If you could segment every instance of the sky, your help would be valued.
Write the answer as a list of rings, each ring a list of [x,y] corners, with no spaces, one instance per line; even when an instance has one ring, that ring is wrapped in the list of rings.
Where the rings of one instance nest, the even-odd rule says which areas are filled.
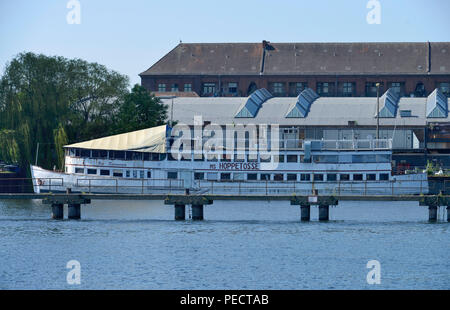
[[[99,63],[130,77],[130,84],[141,83],[138,74],[146,70],[177,45],[181,41],[185,43],[204,42],[259,42],[266,40],[273,42],[385,42],[396,41],[403,42],[450,41],[450,0],[238,0],[217,1],[211,0],[174,0],[168,1],[146,0],[71,0],[80,3],[80,23],[68,24],[67,15],[73,19],[73,7],[67,8],[68,0],[0,0],[0,71],[2,75],[7,62],[21,52],[30,52],[76,58]],[[368,24],[367,16],[375,7],[366,5],[377,1],[380,5],[380,19],[378,24]]]

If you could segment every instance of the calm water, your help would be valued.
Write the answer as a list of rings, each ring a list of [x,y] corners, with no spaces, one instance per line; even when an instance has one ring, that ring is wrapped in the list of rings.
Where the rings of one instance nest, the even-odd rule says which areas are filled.
[[[317,223],[317,208],[312,207],[312,223],[299,223],[300,210],[286,202],[217,202],[205,208],[205,222],[173,222],[173,208],[158,202],[133,202],[105,201],[82,207],[82,221],[50,221],[50,209],[37,201],[0,201],[0,289],[271,289],[450,289],[450,224],[443,222],[432,224],[427,223],[427,209],[410,202],[382,203],[367,203],[345,202],[331,210],[331,222]],[[66,262],[74,259],[81,263],[81,285],[74,287],[66,283]],[[381,263],[381,285],[367,285],[367,262],[374,259]]]

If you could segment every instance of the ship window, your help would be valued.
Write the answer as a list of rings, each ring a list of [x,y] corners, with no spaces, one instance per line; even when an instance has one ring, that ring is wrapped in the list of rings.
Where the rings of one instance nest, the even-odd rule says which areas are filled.
[[[115,159],[124,160],[125,158],[125,152],[123,151],[112,151],[110,152],[111,158],[111,159]]]
[[[327,174],[327,181],[336,181],[337,179],[337,174]]]
[[[161,155],[166,155],[164,154],[152,153],[151,156],[151,160],[154,161],[158,161],[162,160]]]
[[[297,174],[287,174],[287,180],[290,181],[296,181],[297,179]]]
[[[233,173],[233,180],[237,181],[241,181],[245,180],[245,174],[243,173]]]
[[[76,156],[76,152],[75,149],[71,148],[70,150],[69,148],[69,156],[75,157]]]
[[[317,155],[313,156],[313,161],[316,163],[337,163],[338,161],[338,156],[336,155]]]
[[[217,162],[218,160],[218,154],[212,153],[207,153],[206,158],[208,162]]]
[[[181,156],[181,161],[191,161],[191,153],[187,154],[189,153],[182,153]]]
[[[376,161],[376,155],[371,155],[365,154],[367,155],[352,155],[352,162],[355,163],[375,163]]]
[[[82,174],[84,174],[84,168],[75,168],[75,173]]]
[[[275,155],[274,158],[274,162],[283,163],[285,162],[285,156],[283,155]]]
[[[375,181],[376,179],[376,174],[366,174],[366,180],[371,181]]]
[[[298,162],[298,156],[296,155],[287,155],[287,162],[289,163]]]
[[[300,180],[303,181],[310,181],[310,174],[300,174]]]
[[[231,173],[221,173],[220,178],[222,180],[230,180],[231,178]]]
[[[151,172],[149,169],[147,172],[147,178],[151,178]]]
[[[143,160],[145,161],[149,161],[150,159],[150,153],[143,153]]]
[[[284,179],[284,175],[282,174],[274,174],[274,181],[283,181]]]
[[[90,150],[86,150],[82,149],[81,152],[81,157],[87,158],[91,156],[91,152]]]
[[[97,173],[97,169],[87,169],[87,174],[92,175],[96,175]]]
[[[363,179],[363,175],[361,174],[354,174],[353,176],[353,180],[356,181],[362,181]]]
[[[132,152],[132,159],[135,160],[143,160],[143,153],[139,152]]]
[[[144,179],[144,172],[145,171],[141,170],[139,172],[139,177],[142,179]]]
[[[123,177],[123,171],[121,170],[113,170],[113,176],[116,177]]]
[[[197,180],[204,180],[204,173],[194,173],[194,179]]]
[[[255,173],[248,173],[247,176],[247,180],[257,180],[257,174]]]
[[[264,180],[266,181],[270,180],[270,174],[261,174],[260,176],[260,180]]]
[[[100,175],[103,176],[109,176],[110,174],[110,170],[100,170]]]
[[[376,162],[380,163],[384,163],[389,162],[391,161],[390,156],[389,154],[385,154],[383,155],[376,155]]]
[[[340,181],[349,181],[350,179],[350,175],[348,174],[340,174]]]
[[[339,162],[342,163],[351,163],[352,161],[352,155],[346,154],[342,154],[344,155],[339,155]]]
[[[222,154],[221,157],[221,162],[231,162],[231,154]]]
[[[245,154],[239,153],[235,153],[234,156],[234,161],[237,162],[244,162],[245,156]]]
[[[379,175],[379,180],[383,180],[384,181],[389,180],[389,174],[388,174],[383,173]]]
[[[314,181],[323,181],[324,179],[324,175],[322,174],[314,174]]]
[[[260,154],[260,162],[264,163],[271,162],[271,158],[270,154]]]
[[[108,151],[102,150],[92,150],[92,158],[96,158],[105,159],[107,158]]]
[[[218,173],[207,173],[207,178],[208,180],[212,180],[216,181],[217,179]]]
[[[168,160],[171,161],[177,161],[178,155],[178,153],[174,153],[170,152],[169,154],[168,152]]]
[[[257,154],[248,154],[247,157],[247,162],[256,162],[258,161],[258,157]]]
[[[126,178],[129,178],[130,176],[130,171],[128,170],[126,170],[125,174]]]
[[[133,178],[137,178],[137,171],[135,170],[133,170]]]
[[[177,172],[168,172],[167,174],[167,178],[170,179],[177,179],[178,177],[178,176]]]

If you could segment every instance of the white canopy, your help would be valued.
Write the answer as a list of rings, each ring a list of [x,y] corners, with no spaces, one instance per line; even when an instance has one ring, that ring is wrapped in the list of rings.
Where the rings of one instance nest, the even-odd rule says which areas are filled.
[[[166,125],[150,128],[132,132],[101,138],[79,143],[63,146],[66,148],[78,148],[85,149],[104,150],[127,151],[133,151],[157,153],[166,153]]]

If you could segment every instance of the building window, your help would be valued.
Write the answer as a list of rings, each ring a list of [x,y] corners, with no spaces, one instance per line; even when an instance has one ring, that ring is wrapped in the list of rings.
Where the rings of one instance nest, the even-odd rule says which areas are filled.
[[[274,155],[274,162],[279,163],[284,163],[285,161],[285,155]]]
[[[340,174],[340,181],[349,181],[350,179],[350,175],[348,174]]]
[[[380,180],[384,181],[389,180],[389,174],[388,174],[383,173],[379,175],[379,180]]]
[[[274,174],[274,181],[283,181],[284,179],[284,175],[282,174]]]
[[[367,82],[366,85],[366,96],[369,97],[376,97],[377,95],[377,87],[375,82]],[[380,97],[381,95],[381,84],[380,86]]]
[[[317,85],[317,94],[320,96],[328,96],[332,95],[331,92],[331,87],[332,83],[324,82],[318,82]]]
[[[300,180],[303,181],[310,181],[310,174],[300,174]]]
[[[450,97],[450,83],[440,83],[439,86],[440,91],[445,95],[445,96]]]
[[[353,176],[353,180],[356,181],[362,181],[363,179],[363,175],[361,174],[354,174]]]
[[[75,168],[75,173],[80,174],[84,174],[84,168]]]
[[[231,180],[231,173],[221,173],[220,178],[222,180]]]
[[[87,169],[87,174],[92,175],[96,175],[97,173],[97,169]]]
[[[177,172],[168,172],[167,175],[167,179],[177,179],[178,177],[178,176]]]
[[[251,173],[247,174],[247,180],[257,180],[257,174],[255,173]]]
[[[184,84],[184,92],[192,92],[192,84],[188,83]]]
[[[346,97],[350,97],[353,96],[353,88],[354,90],[353,83],[351,82],[344,82],[342,85],[342,96]]]
[[[327,174],[327,181],[337,181],[337,174]]]
[[[204,95],[209,94],[215,94],[215,92],[216,84],[214,83],[204,83],[203,86],[203,93]]]
[[[297,179],[297,174],[287,174],[287,181],[296,181]]]
[[[231,94],[237,94],[238,88],[237,83],[228,83],[228,93]]]
[[[289,95],[292,96],[297,96],[307,87],[307,83],[297,82],[293,83],[289,83]]]
[[[422,82],[418,82],[420,83],[417,83],[414,94],[417,97],[422,97],[426,96],[426,92],[424,84]]]
[[[400,96],[403,96],[403,84],[405,83],[398,82],[395,82],[391,83],[390,89],[391,87],[395,93]]]
[[[178,84],[175,83],[171,85],[171,91],[174,92],[178,92],[179,90]]]
[[[284,84],[279,82],[275,82],[277,83],[273,83],[272,90],[274,95],[284,95]]]
[[[165,92],[166,90],[166,84],[158,84],[158,92]]]
[[[110,170],[100,170],[100,175],[103,176],[110,176]]]

